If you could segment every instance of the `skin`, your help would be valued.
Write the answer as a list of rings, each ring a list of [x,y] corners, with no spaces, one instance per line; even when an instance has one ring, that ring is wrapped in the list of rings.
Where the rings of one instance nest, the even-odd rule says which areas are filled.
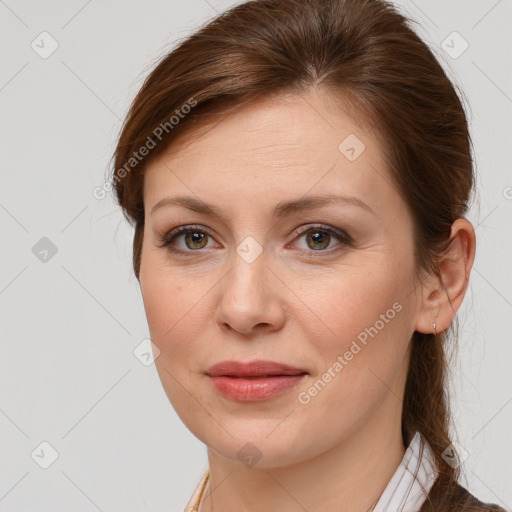
[[[368,511],[376,502],[398,466],[405,451],[400,431],[403,396],[413,331],[432,332],[434,320],[438,334],[450,325],[465,293],[475,250],[474,230],[469,222],[459,218],[452,227],[452,246],[439,275],[414,275],[412,218],[384,162],[377,135],[351,116],[348,105],[315,88],[304,95],[284,95],[247,104],[197,136],[187,131],[147,166],[144,185],[145,229],[139,280],[152,341],[161,351],[155,363],[166,394],[183,423],[207,446],[210,478],[199,512],[246,511]],[[228,360],[269,359],[302,368],[308,372],[299,387],[263,402],[235,402],[219,395],[204,372],[216,362]],[[372,326],[397,302],[402,308],[306,405],[298,400],[298,394],[309,389],[366,328]],[[273,219],[270,212],[281,201],[331,193],[358,197],[372,209],[337,203],[294,213],[284,219]],[[181,206],[164,206],[150,212],[163,197],[189,195],[218,207],[223,218],[194,212]],[[174,247],[188,252],[189,256],[172,253],[160,241],[170,230],[182,225],[200,225],[207,236],[196,242],[180,233],[173,243]],[[365,150],[352,162],[337,147],[351,133],[365,143]],[[247,236],[253,237],[264,251],[250,264],[235,251]],[[306,235],[316,233],[320,223],[349,234],[353,241],[347,245],[333,235],[316,242]],[[253,467],[246,465],[236,455],[249,442],[262,455]],[[299,235],[293,230],[312,228]]]

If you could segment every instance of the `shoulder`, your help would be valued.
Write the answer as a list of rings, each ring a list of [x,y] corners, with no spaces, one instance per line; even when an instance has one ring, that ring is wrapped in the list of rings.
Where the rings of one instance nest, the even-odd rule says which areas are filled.
[[[505,509],[495,504],[485,503],[481,501],[473,495],[466,489],[457,483],[456,486],[461,503],[465,508],[462,509],[465,510],[472,511],[470,510],[505,512]]]
[[[507,512],[505,509],[497,505],[482,502],[461,485],[456,482],[451,482],[448,487],[444,486],[438,477],[425,502],[419,512],[439,512],[443,511],[478,512]]]

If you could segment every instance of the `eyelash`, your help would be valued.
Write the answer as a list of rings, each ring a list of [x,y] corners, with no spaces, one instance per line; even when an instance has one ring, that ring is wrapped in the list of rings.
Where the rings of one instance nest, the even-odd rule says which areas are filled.
[[[186,251],[172,247],[172,242],[179,236],[191,232],[204,234],[212,238],[214,237],[206,230],[200,226],[190,225],[186,225],[173,229],[161,238],[159,247],[166,248],[171,252],[188,256],[192,256],[201,251],[201,249],[191,250]],[[295,237],[300,237],[312,231],[327,233],[340,241],[342,248],[353,244],[352,238],[345,232],[336,230],[328,226],[320,224],[311,226],[306,229],[297,228],[294,232]],[[330,254],[341,249],[331,249],[327,250],[321,249],[317,251],[305,249],[298,249],[302,252]]]

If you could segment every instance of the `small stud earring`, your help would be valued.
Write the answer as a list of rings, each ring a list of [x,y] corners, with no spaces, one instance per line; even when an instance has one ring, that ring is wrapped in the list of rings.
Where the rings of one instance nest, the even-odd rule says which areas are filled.
[[[437,335],[436,328],[436,324],[434,321],[433,325],[434,335]]]

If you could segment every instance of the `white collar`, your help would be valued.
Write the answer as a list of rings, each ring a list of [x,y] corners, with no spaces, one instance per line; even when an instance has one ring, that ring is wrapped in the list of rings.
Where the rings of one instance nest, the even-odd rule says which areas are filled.
[[[438,472],[434,456],[430,447],[420,433],[416,432],[404,455],[400,464],[386,487],[373,511],[374,512],[418,512],[425,501],[432,486],[437,478]],[[209,469],[207,469],[197,486],[184,512],[197,510],[200,501],[209,476]]]
[[[373,511],[374,512],[418,512],[425,501],[438,475],[438,470],[435,462],[435,458],[429,445],[420,433],[416,432],[404,455],[400,464],[386,487]]]

